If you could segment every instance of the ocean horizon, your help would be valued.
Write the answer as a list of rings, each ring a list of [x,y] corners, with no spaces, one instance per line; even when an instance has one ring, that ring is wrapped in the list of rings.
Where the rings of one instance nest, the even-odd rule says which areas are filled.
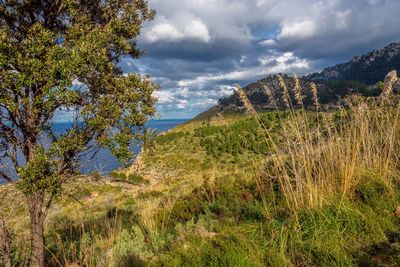
[[[94,172],[98,172],[104,175],[106,175],[112,171],[117,169],[123,165],[117,160],[117,159],[109,150],[105,148],[101,148],[95,156],[89,155],[82,155],[80,158],[80,172],[84,174],[88,174]],[[162,133],[175,127],[191,119],[156,119],[154,120],[150,120],[145,124],[149,129],[156,130],[158,134]],[[68,130],[72,122],[64,121],[53,122],[53,126],[56,133],[62,133]],[[135,156],[139,154],[142,146],[132,146],[131,149],[134,152]],[[0,180],[0,185],[6,181]]]
[[[99,172],[103,174],[107,174],[112,171],[117,169],[122,166],[122,165],[112,153],[108,149],[102,148],[92,159],[90,155],[85,156],[80,159],[80,172],[86,174],[94,172]],[[156,130],[158,134],[169,130],[191,119],[156,119],[154,120],[150,120],[145,124],[149,129]],[[61,132],[67,130],[71,122],[55,122],[54,124],[56,132]],[[141,147],[139,146],[132,146],[131,150],[135,153],[135,156],[140,153]]]

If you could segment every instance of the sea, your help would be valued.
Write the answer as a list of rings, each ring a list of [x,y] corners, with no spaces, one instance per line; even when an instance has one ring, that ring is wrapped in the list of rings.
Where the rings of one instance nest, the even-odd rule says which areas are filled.
[[[85,174],[93,172],[99,172],[103,174],[107,174],[112,171],[117,169],[122,166],[115,156],[107,149],[100,149],[92,159],[92,155],[83,156],[80,160],[80,171]],[[149,129],[156,130],[159,134],[173,128],[187,121],[187,119],[161,119],[157,120],[149,120],[146,125]],[[56,132],[61,131],[65,131],[66,127],[68,127],[68,123],[55,123],[54,125]],[[136,146],[132,146],[131,148],[133,152],[137,155],[140,153],[141,147]]]
[[[112,154],[109,150],[103,148],[98,151],[95,155],[83,155],[79,157],[80,168],[80,172],[86,174],[94,172],[99,172],[105,175],[112,171],[117,169],[122,166],[120,162]],[[149,129],[156,130],[159,134],[173,128],[187,121],[189,119],[160,119],[156,120],[149,120],[146,125]],[[55,133],[62,133],[68,130],[71,124],[67,122],[57,122],[53,124]],[[132,146],[131,148],[133,152],[137,155],[141,150],[141,146]],[[0,178],[0,184],[4,182]]]

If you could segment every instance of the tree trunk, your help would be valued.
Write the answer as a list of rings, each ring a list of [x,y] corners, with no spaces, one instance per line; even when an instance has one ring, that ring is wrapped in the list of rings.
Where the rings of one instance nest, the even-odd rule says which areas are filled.
[[[12,265],[11,255],[12,251],[11,246],[11,239],[10,232],[6,226],[4,220],[0,218],[0,254],[1,252],[0,262],[2,261],[5,267],[11,267]]]
[[[28,197],[28,205],[30,217],[31,225],[31,256],[29,264],[30,267],[44,267],[45,263],[45,254],[44,231],[44,224],[45,214],[43,206],[43,194],[36,194]]]

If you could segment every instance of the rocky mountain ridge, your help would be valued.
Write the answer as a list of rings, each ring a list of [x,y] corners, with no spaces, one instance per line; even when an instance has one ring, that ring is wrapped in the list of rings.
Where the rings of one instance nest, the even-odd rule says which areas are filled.
[[[355,80],[370,85],[374,84],[379,81],[390,71],[394,69],[400,72],[400,42],[398,43],[392,43],[382,49],[374,50],[364,55],[358,56],[354,56],[350,61],[326,68],[320,72],[309,75],[309,78],[315,80]]]
[[[382,49],[375,50],[365,55],[355,56],[348,62],[329,67],[318,73],[315,73],[305,76],[299,78],[306,107],[310,107],[312,103],[312,97],[309,83],[313,82],[317,85],[320,102],[327,108],[334,108],[341,104],[345,96],[357,94],[368,96],[376,96],[380,94],[382,88],[378,82],[382,81],[388,72],[394,69],[400,72],[400,42],[391,44]],[[283,108],[282,93],[282,89],[279,83],[277,75],[272,75],[250,84],[243,88],[247,96],[256,109],[266,110],[277,108],[268,98],[265,91],[265,86],[269,87],[275,96],[277,105]],[[232,95],[219,100],[218,104],[205,113],[213,113],[227,109],[231,109],[240,110],[244,108],[237,94]],[[284,74],[278,74],[282,76],[289,89],[294,87],[294,77]],[[290,90],[290,96],[295,104],[294,93]]]

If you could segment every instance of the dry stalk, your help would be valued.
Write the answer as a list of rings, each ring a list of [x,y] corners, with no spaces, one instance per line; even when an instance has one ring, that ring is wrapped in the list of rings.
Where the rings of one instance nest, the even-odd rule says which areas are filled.
[[[298,104],[302,106],[303,106],[303,103],[304,97],[301,91],[301,88],[300,81],[297,75],[295,75],[294,78],[294,92],[295,98]]]
[[[287,86],[282,76],[281,75],[277,75],[279,84],[282,90],[283,94],[283,100],[286,107],[287,108],[291,110],[292,108],[290,97],[289,91]]]
[[[393,71],[389,72],[385,78],[384,83],[384,88],[382,92],[381,97],[382,101],[387,101],[390,97],[392,94],[394,85],[397,81],[398,79],[396,70],[391,70]]]

